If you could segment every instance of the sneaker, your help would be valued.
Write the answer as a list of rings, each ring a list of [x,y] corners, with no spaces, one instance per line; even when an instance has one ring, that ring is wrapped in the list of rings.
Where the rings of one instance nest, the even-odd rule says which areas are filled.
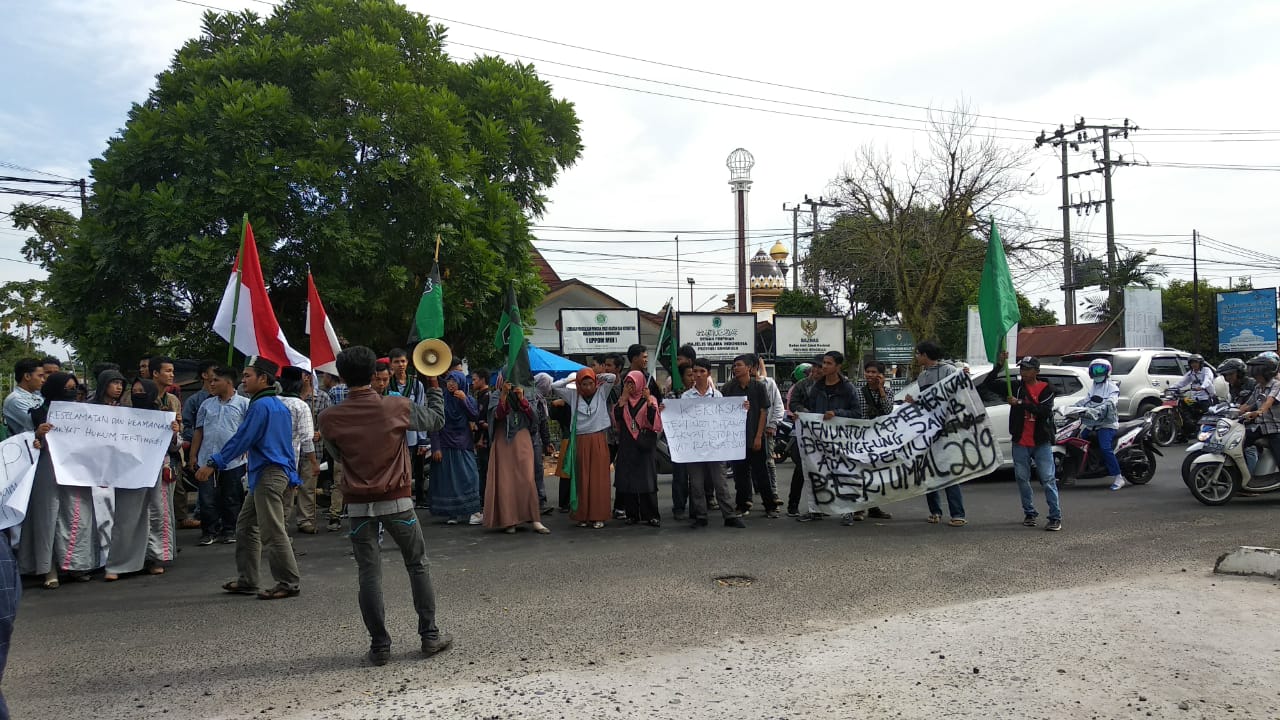
[[[448,525],[457,525],[459,524],[459,520],[451,517],[451,518],[447,519],[445,524]]]
[[[866,512],[861,510],[852,513],[852,520],[859,522],[864,521],[866,517]]]
[[[777,519],[781,516],[776,510],[773,510],[766,512],[765,517],[768,519]]]
[[[330,532],[339,532],[341,529],[341,520],[338,518],[330,518],[327,525],[327,530]]]
[[[308,534],[316,534],[316,529],[314,525],[309,523],[300,524],[297,529],[299,533]]]
[[[705,517],[701,517],[697,518],[694,518],[690,526],[690,527],[695,529],[699,528],[703,528],[708,526],[708,519]]]
[[[796,518],[800,516],[798,509],[788,509],[786,513],[788,517]]]
[[[1022,523],[1023,526],[1028,527],[1036,527],[1038,523],[1037,522],[1037,516],[1032,514],[1026,514]]]
[[[571,513],[571,509],[566,506],[557,508],[557,512],[567,515]]]
[[[208,546],[214,544],[216,538],[212,535],[206,535],[202,535],[196,544],[199,546]]]
[[[555,508],[549,505],[543,504],[540,508],[540,515],[548,515],[554,513]]]
[[[720,509],[717,501],[711,500],[708,503],[708,511],[717,511]]]
[[[841,524],[843,526],[850,526],[854,525],[855,521],[862,518],[856,518],[856,513],[846,513],[842,515]]]
[[[468,524],[474,526],[480,526],[483,522],[483,513],[473,513],[469,519]]]
[[[732,517],[724,519],[724,526],[727,527],[743,529],[747,527],[740,517]]]
[[[613,512],[613,518],[617,520],[626,519],[626,511],[619,509],[615,509]]]
[[[1123,477],[1124,476],[1115,476],[1111,485],[1109,489],[1113,491],[1117,491],[1121,489],[1127,485],[1127,483]]]
[[[1052,532],[1060,531],[1062,529],[1062,525],[1061,520],[1049,520],[1046,526],[1045,530]]]
[[[388,664],[390,657],[390,648],[371,648],[367,654],[367,658],[370,663],[375,666],[382,666]]]
[[[451,635],[446,633],[440,633],[436,638],[423,638],[421,648],[422,653],[427,656],[432,656],[447,649],[451,646],[453,639]]]
[[[883,519],[885,520],[892,519],[892,515],[889,512],[885,511],[878,507],[872,507],[867,512],[867,516],[874,519]]]
[[[806,513],[796,518],[797,522],[811,522],[819,520],[821,517],[821,515],[817,513]]]
[[[236,539],[234,534],[223,534],[216,539],[219,544],[235,544]]]

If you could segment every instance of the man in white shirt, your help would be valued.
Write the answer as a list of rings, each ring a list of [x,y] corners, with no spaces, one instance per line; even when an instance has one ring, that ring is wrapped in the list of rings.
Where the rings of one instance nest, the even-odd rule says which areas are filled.
[[[735,502],[725,475],[723,462],[699,462],[685,464],[689,478],[692,528],[707,527],[707,494],[713,491],[727,527],[746,528],[741,515],[735,511]],[[711,381],[712,365],[706,358],[698,358],[693,361],[693,385],[680,398],[693,401],[723,396]]]
[[[39,394],[46,375],[39,360],[27,358],[15,363],[14,370],[15,388],[5,399],[3,405],[4,421],[10,435],[15,435],[23,432],[34,431],[30,410],[39,407],[43,404],[43,397]]]

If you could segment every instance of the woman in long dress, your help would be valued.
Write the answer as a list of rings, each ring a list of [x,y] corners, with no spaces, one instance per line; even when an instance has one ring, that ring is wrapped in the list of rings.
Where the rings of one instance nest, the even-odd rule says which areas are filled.
[[[144,570],[153,575],[163,574],[167,563],[176,555],[176,542],[172,498],[168,491],[162,469],[157,475],[155,484],[148,488],[129,489],[115,488],[115,514],[105,576],[107,582],[118,580],[121,573],[132,573]],[[130,406],[136,409],[162,410],[159,389],[152,380],[137,379],[132,384],[130,394]],[[181,426],[175,418],[172,424],[175,439]]]
[[[101,566],[95,534],[95,517],[93,496],[91,487],[58,485],[48,447],[50,442],[75,442],[65,435],[51,440],[49,434],[53,427],[47,420],[51,402],[76,402],[80,391],[79,384],[74,374],[58,372],[49,376],[42,387],[43,405],[31,410],[36,439],[41,449],[36,468],[27,515],[23,525],[18,556],[22,573],[44,575],[44,588],[53,590],[59,586],[59,571],[68,573],[76,580],[87,581],[91,572]]]
[[[531,437],[536,421],[534,410],[526,397],[524,388],[503,382],[501,391],[491,403],[492,413],[490,424],[492,437],[483,514],[485,528],[503,528],[506,533],[514,533],[518,524],[529,522],[538,534],[547,534],[551,531],[540,522],[541,514],[533,472],[533,446]]]
[[[481,411],[475,399],[469,395],[470,383],[465,373],[456,370],[445,374],[445,424],[440,430],[431,434],[432,459],[435,464],[428,490],[431,502],[431,514],[448,518],[446,522],[451,525],[468,522],[470,517],[481,512],[482,506],[479,490],[479,475],[470,423],[481,419]]]
[[[627,525],[644,522],[657,528],[660,524],[657,494],[657,479],[654,446],[644,447],[640,444],[641,434],[646,431],[661,433],[662,428],[657,399],[650,395],[644,373],[632,370],[625,378],[621,395],[618,402],[612,409],[614,423],[618,430],[619,447],[615,465],[615,486],[625,512]]]
[[[612,504],[610,488],[610,455],[605,431],[611,426],[608,399],[616,379],[615,375],[608,373],[597,374],[589,368],[583,368],[574,376],[554,383],[555,393],[572,407],[571,428],[565,428],[572,436],[575,482],[572,489],[575,494],[571,517],[579,527],[603,528],[612,515]],[[577,387],[568,387],[571,382]]]

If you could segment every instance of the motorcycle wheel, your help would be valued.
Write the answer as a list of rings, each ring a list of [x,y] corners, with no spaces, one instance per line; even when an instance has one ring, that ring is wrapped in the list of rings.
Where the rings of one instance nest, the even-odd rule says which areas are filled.
[[[1156,466],[1154,454],[1140,449],[1132,449],[1117,458],[1121,466],[1124,477],[1130,484],[1143,485],[1149,482],[1154,477]]]
[[[1204,454],[1203,450],[1190,453],[1187,453],[1181,465],[1181,476],[1185,485],[1190,489],[1191,485],[1191,481],[1192,463],[1199,457]]]
[[[1236,492],[1236,484],[1230,468],[1225,465],[1220,468],[1213,464],[1205,464],[1196,467],[1192,473],[1188,485],[1192,495],[1201,503],[1211,506],[1220,506],[1230,501]]]
[[[1156,444],[1162,447],[1168,447],[1172,445],[1176,442],[1178,433],[1175,420],[1170,412],[1163,412],[1155,417],[1151,431],[1153,440]]]

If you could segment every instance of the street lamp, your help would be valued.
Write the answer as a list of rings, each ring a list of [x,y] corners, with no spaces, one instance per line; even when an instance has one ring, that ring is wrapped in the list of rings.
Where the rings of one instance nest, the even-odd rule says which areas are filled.
[[[738,247],[737,269],[738,277],[737,310],[744,313],[749,311],[749,294],[746,243],[746,197],[752,184],[750,171],[754,164],[754,159],[750,152],[742,148],[737,148],[727,157],[726,165],[730,172],[730,184],[735,195],[736,205],[736,224]]]
[[[690,294],[690,304],[691,310],[695,309],[694,306],[694,291],[695,279],[692,277],[687,277],[687,282],[689,286]]]

